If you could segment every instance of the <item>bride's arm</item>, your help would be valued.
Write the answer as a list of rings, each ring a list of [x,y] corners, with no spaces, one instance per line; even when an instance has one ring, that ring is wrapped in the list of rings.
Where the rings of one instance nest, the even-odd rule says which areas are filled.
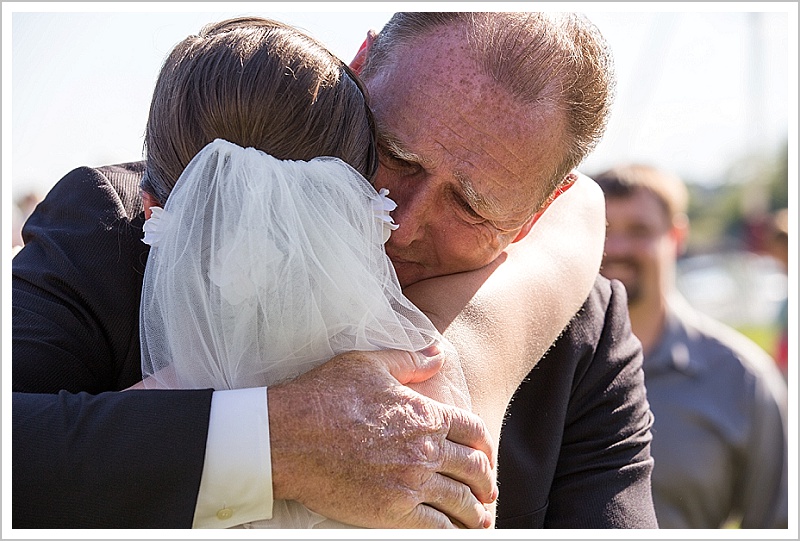
[[[473,410],[483,417],[497,442],[504,412],[516,388],[562,331],[584,302],[599,271],[605,235],[605,205],[601,190],[591,179],[578,173],[578,179],[546,209],[526,237],[510,246],[494,263],[476,271],[439,277],[419,282],[405,289],[406,296],[426,313],[437,327],[457,347],[473,403]]]

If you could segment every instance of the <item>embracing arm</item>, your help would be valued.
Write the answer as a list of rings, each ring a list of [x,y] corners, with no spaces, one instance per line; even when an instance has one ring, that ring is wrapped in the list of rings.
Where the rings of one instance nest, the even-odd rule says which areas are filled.
[[[474,410],[484,418],[497,442],[502,418],[508,403],[519,384],[555,340],[586,299],[599,269],[605,233],[605,207],[602,193],[597,185],[586,176],[579,175],[574,183],[554,200],[523,239],[509,246],[500,258],[488,266],[476,271],[440,277],[416,283],[405,290],[406,295],[424,311],[458,350],[473,400]]]
[[[15,255],[12,265],[12,354],[13,526],[18,527],[190,527],[205,449],[211,393],[205,390],[174,393],[114,393],[141,378],[138,342],[138,298],[147,247],[141,243],[141,206],[131,194],[138,194],[141,162],[99,169],[79,168],[66,175],[39,205],[24,227],[25,247]]]
[[[142,222],[141,203],[129,195],[138,193],[138,183],[143,166],[140,162],[97,169],[82,167],[71,172],[58,182],[29,218],[23,230],[24,246],[12,261],[12,324],[13,334],[12,385],[14,391],[55,393],[61,390],[96,393],[123,389],[141,378],[138,327],[137,319],[142,277],[148,247],[140,242]]]

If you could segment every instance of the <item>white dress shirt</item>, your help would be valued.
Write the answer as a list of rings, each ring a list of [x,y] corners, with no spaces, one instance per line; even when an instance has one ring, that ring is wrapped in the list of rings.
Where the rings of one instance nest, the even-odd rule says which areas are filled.
[[[257,520],[272,518],[273,497],[272,488],[270,447],[266,387],[215,391],[212,396],[211,409],[205,459],[193,524],[193,528],[226,528]]]

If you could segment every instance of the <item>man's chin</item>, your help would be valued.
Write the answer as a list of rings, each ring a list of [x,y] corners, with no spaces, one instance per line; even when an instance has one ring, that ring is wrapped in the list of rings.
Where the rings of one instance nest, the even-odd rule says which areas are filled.
[[[424,268],[412,266],[413,265],[407,265],[405,266],[396,267],[396,271],[399,282],[402,288],[404,288],[433,276],[426,273]]]
[[[395,259],[390,257],[392,262],[401,287],[406,287],[421,281],[442,276],[474,271],[484,267],[492,262],[482,265],[475,264],[470,266],[467,265],[459,266],[452,265],[448,267],[436,266],[428,266],[423,264]]]
[[[441,273],[436,273],[426,266],[416,263],[392,260],[395,271],[401,287],[406,287],[426,279],[441,275]]]

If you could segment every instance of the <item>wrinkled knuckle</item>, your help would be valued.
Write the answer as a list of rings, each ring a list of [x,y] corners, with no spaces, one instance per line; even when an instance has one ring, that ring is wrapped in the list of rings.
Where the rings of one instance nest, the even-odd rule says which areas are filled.
[[[457,495],[458,501],[461,506],[464,510],[471,508],[474,502],[474,498],[469,486],[463,484],[459,484],[457,490]]]
[[[444,461],[445,445],[446,439],[432,435],[425,437],[422,446],[423,457],[426,462],[433,465],[438,469]]]
[[[484,453],[480,451],[474,451],[473,456],[475,457],[476,465],[477,472],[483,474],[488,475],[492,472],[492,467],[488,456]]]
[[[397,491],[389,505],[394,508],[396,513],[405,517],[409,517],[420,503],[420,498],[418,490],[410,488]]]
[[[483,452],[473,450],[469,455],[465,464],[466,473],[470,478],[484,480],[480,485],[475,487],[476,490],[475,495],[482,501],[490,501],[494,488],[492,481],[493,475],[493,471],[488,457]]]
[[[404,497],[417,503],[420,501],[420,496],[426,484],[434,474],[435,470],[426,462],[416,462],[418,463],[412,464],[398,472],[398,484],[405,488],[405,492]]]
[[[438,408],[438,414],[439,422],[441,425],[441,429],[445,431],[446,434],[449,431],[456,421],[456,416],[460,410],[453,408]]]
[[[448,411],[440,407],[438,403],[421,396],[417,396],[412,402],[415,414],[421,426],[425,426],[428,430],[440,432],[449,427],[450,422],[448,418]]]

